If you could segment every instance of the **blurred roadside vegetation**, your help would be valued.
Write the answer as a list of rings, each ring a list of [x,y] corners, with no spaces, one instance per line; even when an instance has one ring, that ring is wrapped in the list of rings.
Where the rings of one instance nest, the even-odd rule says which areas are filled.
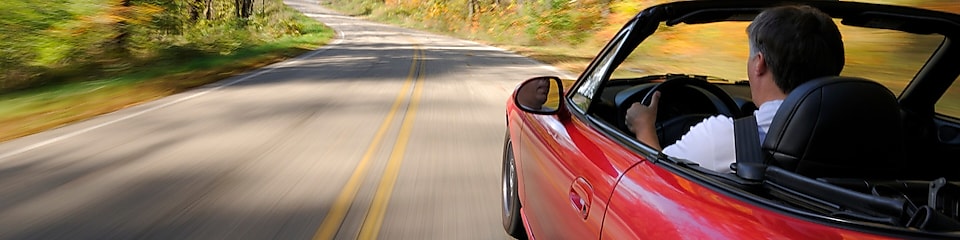
[[[600,50],[625,23],[645,8],[673,0],[320,0],[321,4],[344,13],[377,21],[469,39],[504,48],[574,73],[580,73]],[[849,31],[844,40],[871,41],[864,45],[850,44],[847,54],[849,67],[843,73],[858,76],[878,76],[904,80],[882,81],[895,92],[901,90],[923,62],[938,45],[941,40],[900,34],[877,37],[875,31]],[[698,51],[714,54],[746,55],[746,39],[734,40],[730,36],[744,33],[744,27],[719,32],[675,31],[660,33],[645,46],[662,55],[692,54]],[[960,0],[854,0],[859,1],[917,7],[955,13],[960,13]],[[960,117],[960,84],[954,84],[936,106],[938,112],[945,112],[955,117]],[[672,65],[642,60],[623,64],[643,65],[644,70],[659,69],[672,69]],[[707,64],[713,66],[724,66],[729,70],[742,71],[742,61],[727,62],[715,61]],[[718,47],[717,39],[724,39],[731,44],[743,43],[738,47],[728,48]],[[729,55],[718,59],[731,59]]]
[[[507,49],[568,70],[581,68],[593,58],[597,51],[601,47],[632,17],[646,6],[669,1],[659,0],[576,0],[572,1],[560,0],[320,0],[321,4],[343,13],[376,21],[435,32],[477,41]]]
[[[54,0],[48,1],[4,0],[0,5],[4,12],[0,17],[0,142],[169,95],[298,55],[318,47],[333,37],[332,30],[288,7],[280,0]]]

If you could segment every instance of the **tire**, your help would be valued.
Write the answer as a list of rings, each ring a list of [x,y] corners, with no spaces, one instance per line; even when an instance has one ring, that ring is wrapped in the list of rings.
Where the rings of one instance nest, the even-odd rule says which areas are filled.
[[[502,166],[502,219],[504,228],[507,234],[517,239],[528,239],[520,215],[521,204],[518,196],[518,183],[515,165],[514,152],[513,154],[512,143],[508,134],[505,138]]]

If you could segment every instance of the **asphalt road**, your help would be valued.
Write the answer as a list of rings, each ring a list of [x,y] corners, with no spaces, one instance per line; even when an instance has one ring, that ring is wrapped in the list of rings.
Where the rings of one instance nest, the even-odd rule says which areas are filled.
[[[324,10],[315,0],[287,0],[288,4],[338,30],[339,38],[327,46],[300,57],[187,92],[78,123],[0,144],[0,239],[506,239],[500,219],[500,168],[505,100],[518,82],[537,75],[563,75],[544,65],[498,49],[467,41],[363,21]]]

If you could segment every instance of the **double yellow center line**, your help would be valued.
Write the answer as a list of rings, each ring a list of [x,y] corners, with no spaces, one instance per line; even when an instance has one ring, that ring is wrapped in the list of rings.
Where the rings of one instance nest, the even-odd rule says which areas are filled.
[[[414,52],[409,73],[387,116],[378,129],[372,141],[352,175],[336,199],[320,226],[313,239],[318,240],[333,239],[337,234],[358,192],[376,153],[386,134],[404,103],[410,97],[399,131],[384,171],[370,207],[365,217],[359,233],[358,239],[376,239],[378,235],[400,168],[409,138],[411,134],[420,99],[425,73],[423,58],[423,51],[418,45],[414,45]],[[411,84],[414,89],[410,94]]]

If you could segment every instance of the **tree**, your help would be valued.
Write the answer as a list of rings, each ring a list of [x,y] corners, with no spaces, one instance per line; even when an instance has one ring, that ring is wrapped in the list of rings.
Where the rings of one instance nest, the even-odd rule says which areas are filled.
[[[467,0],[468,13],[467,20],[468,18],[471,22],[474,18],[474,16],[477,12],[478,7],[479,8],[477,0]]]
[[[132,5],[131,0],[121,0],[119,6],[115,15],[121,20],[117,22],[115,28],[116,34],[110,43],[109,49],[115,54],[117,58],[125,58],[128,53],[128,41],[130,33],[129,30],[129,23],[128,21],[131,17],[131,9]]]
[[[243,19],[247,19],[252,15],[253,11],[253,0],[235,0],[237,17]]]

